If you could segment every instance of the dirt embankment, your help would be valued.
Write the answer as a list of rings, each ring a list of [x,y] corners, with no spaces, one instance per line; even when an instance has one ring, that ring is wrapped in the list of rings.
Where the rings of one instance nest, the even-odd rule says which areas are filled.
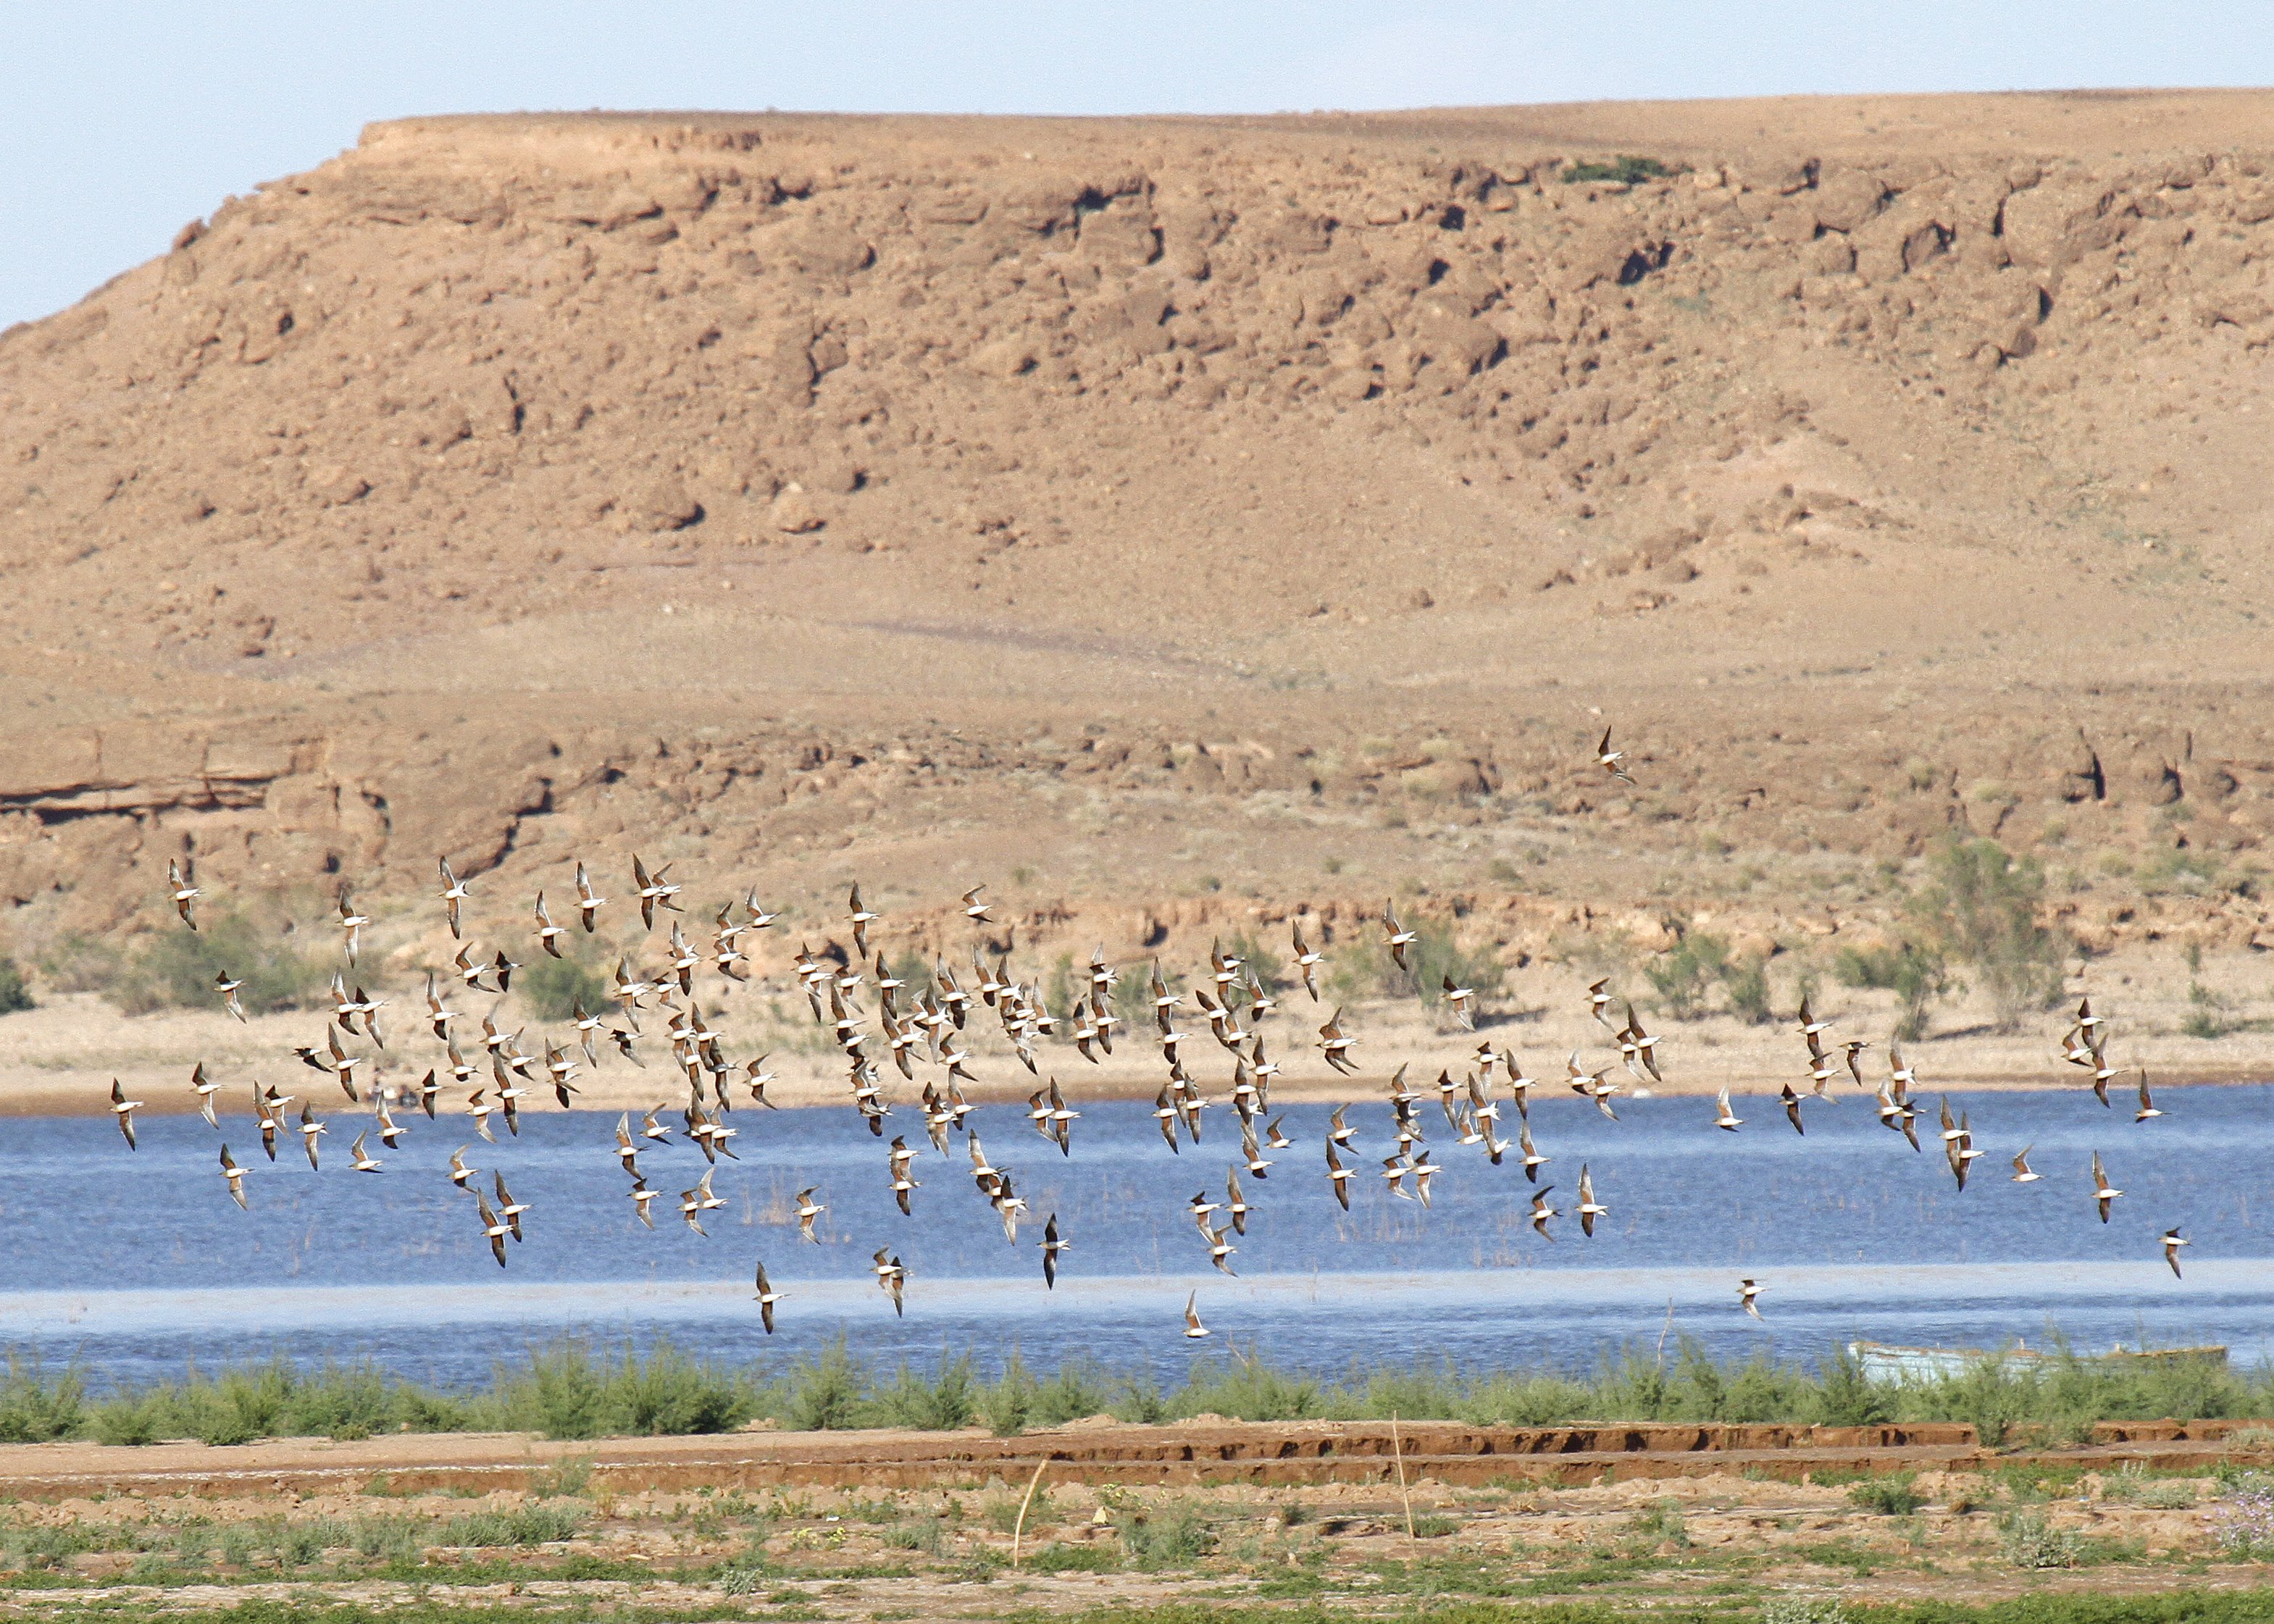
[[[1395,1483],[1398,1472],[1454,1485],[1515,1481],[1575,1485],[1731,1474],[1798,1482],[1812,1473],[1966,1472],[2017,1464],[2097,1470],[2212,1471],[2221,1462],[2255,1460],[2268,1452],[2266,1425],[2242,1421],[2099,1423],[2090,1443],[2036,1452],[1984,1449],[1969,1425],[1943,1423],[1859,1426],[1631,1424],[1517,1428],[1442,1423],[1241,1423],[1214,1417],[1159,1425],[1128,1425],[1101,1417],[1069,1426],[1000,1439],[978,1427],[945,1432],[877,1430],[809,1433],[753,1430],[719,1438],[616,1439],[563,1445],[525,1435],[413,1434],[350,1442],[288,1439],[219,1448],[184,1441],[131,1447],[77,1443],[0,1447],[0,1485],[26,1499],[77,1498],[97,1492],[230,1494],[256,1485],[270,1492],[314,1493],[356,1488],[379,1477],[396,1493],[521,1490],[566,1460],[589,1467],[595,1485],[616,1492],[806,1485],[872,1489],[939,1486],[1024,1475],[1046,1459],[1055,1481],[1135,1485]]]

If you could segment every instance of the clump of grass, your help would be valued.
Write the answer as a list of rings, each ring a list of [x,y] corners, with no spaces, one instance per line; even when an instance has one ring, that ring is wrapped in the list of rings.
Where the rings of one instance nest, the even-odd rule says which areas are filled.
[[[2025,1569],[2044,1569],[2075,1567],[2082,1553],[2079,1537],[2073,1531],[2055,1528],[2040,1511],[2024,1510],[2009,1514],[2000,1521],[2000,1545],[2008,1562]]]
[[[400,1516],[366,1516],[355,1520],[353,1543],[358,1553],[367,1559],[387,1563],[416,1561],[424,1547],[424,1524],[412,1519]]]
[[[581,1508],[537,1502],[506,1511],[479,1511],[450,1519],[436,1530],[435,1544],[464,1547],[513,1547],[559,1542],[573,1538],[587,1520]]]
[[[1859,1508],[1888,1516],[1906,1516],[1915,1514],[1924,1501],[1916,1490],[1914,1475],[1906,1473],[1857,1482],[1848,1489],[1848,1499]]]
[[[1811,1597],[1787,1594],[1765,1598],[1760,1609],[1761,1624],[1849,1624],[1849,1616],[1841,1602],[1834,1597]]]
[[[728,1596],[745,1597],[756,1594],[768,1582],[769,1570],[762,1560],[755,1561],[746,1558],[722,1564],[718,1571],[717,1581],[722,1592]]]
[[[1195,1505],[1181,1504],[1173,1506],[1127,1508],[1116,1518],[1116,1528],[1127,1559],[1140,1568],[1153,1570],[1187,1566],[1209,1553],[1216,1543],[1216,1534],[1202,1510]]]
[[[936,1516],[905,1519],[889,1525],[881,1531],[884,1543],[895,1549],[915,1551],[936,1556],[945,1548],[949,1536],[945,1521]]]
[[[1630,1519],[1629,1532],[1640,1538],[1653,1541],[1669,1541],[1680,1548],[1687,1548],[1690,1543],[1683,1507],[1679,1500],[1670,1496],[1661,1498],[1637,1513]]]
[[[990,1495],[982,1502],[981,1512],[983,1519],[999,1534],[1010,1535],[1018,1524],[1021,1503],[1025,1497],[1022,1492],[1006,1492]],[[1048,1525],[1055,1509],[1049,1486],[1039,1485],[1026,1512],[1026,1526],[1030,1530]]]
[[[530,1494],[539,1500],[553,1498],[573,1498],[583,1494],[589,1486],[594,1465],[593,1459],[586,1455],[564,1457],[531,1473],[528,1480]]]

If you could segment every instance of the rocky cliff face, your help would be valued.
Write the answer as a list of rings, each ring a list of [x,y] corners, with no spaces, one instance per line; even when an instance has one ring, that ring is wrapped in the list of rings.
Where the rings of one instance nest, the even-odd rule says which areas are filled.
[[[234,201],[69,313],[0,336],[0,539],[14,725],[0,760],[0,885],[32,929],[114,928],[145,914],[166,855],[191,852],[221,884],[422,886],[437,854],[537,876],[577,853],[650,846],[796,888],[873,868],[915,882],[1028,855],[1042,885],[1128,898],[1216,883],[1284,895],[1335,858],[1371,888],[1407,877],[1650,892],[1685,853],[1900,861],[1950,827],[2091,853],[2248,850],[2274,812],[2274,739],[2245,699],[2264,680],[2263,439],[2274,205],[2262,98],[2205,95],[1540,109],[1354,119],[1088,123],[690,117],[466,118],[377,126],[338,160]],[[1649,767],[1631,797],[1586,764],[1600,712]]]

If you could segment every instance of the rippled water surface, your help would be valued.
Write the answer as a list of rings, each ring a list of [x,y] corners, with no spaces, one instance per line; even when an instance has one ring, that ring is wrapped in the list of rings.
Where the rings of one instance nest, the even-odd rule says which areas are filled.
[[[1720,1133],[1703,1100],[1622,1100],[1618,1123],[1571,1099],[1541,1098],[1532,1117],[1557,1203],[1570,1206],[1583,1162],[1612,1214],[1590,1241],[1566,1218],[1550,1244],[1532,1232],[1524,1174],[1456,1144],[1433,1104],[1422,1108],[1441,1173],[1431,1209],[1390,1197],[1375,1170],[1391,1147],[1388,1105],[1354,1094],[1360,1151],[1351,1214],[1334,1204],[1321,1150],[1329,1109],[1293,1105],[1267,1178],[1243,1178],[1254,1211],[1228,1278],[1213,1270],[1186,1205],[1203,1187],[1219,1199],[1239,1143],[1228,1110],[1209,1113],[1203,1144],[1171,1154],[1143,1103],[1086,1102],[1068,1159],[1033,1132],[1020,1106],[983,1107],[973,1117],[992,1162],[1009,1165],[1034,1214],[1013,1247],[972,1182],[960,1140],[943,1160],[906,1106],[886,1124],[922,1149],[913,1218],[892,1206],[885,1148],[850,1110],[735,1112],[740,1162],[720,1161],[707,1238],[682,1225],[673,1202],[705,1164],[679,1140],[642,1154],[659,1199],[652,1233],[635,1222],[607,1115],[533,1112],[495,1147],[423,1116],[377,1176],[350,1172],[345,1142],[360,1124],[342,1109],[315,1173],[290,1142],[268,1163],[248,1118],[146,1117],[132,1155],[107,1119],[25,1117],[0,1123],[14,1177],[0,1189],[0,1325],[8,1342],[126,1380],[275,1351],[306,1359],[369,1357],[417,1378],[457,1383],[562,1332],[648,1341],[730,1358],[813,1350],[839,1335],[872,1359],[1019,1349],[1031,1365],[1076,1354],[1171,1372],[1195,1354],[1178,1331],[1186,1292],[1197,1287],[1214,1348],[1251,1345],[1273,1362],[1335,1373],[1358,1362],[1589,1365],[1623,1342],[1655,1340],[1668,1323],[1719,1351],[1814,1355],[1841,1337],[1975,1346],[2063,1331],[2081,1346],[2225,1342],[2245,1361],[2274,1350],[2274,1237],[2266,1228],[2274,1092],[2260,1086],[2168,1089],[2163,1118],[2141,1125],[2080,1092],[1956,1095],[1986,1154],[1958,1194],[1924,1116],[1922,1154],[1879,1126],[1863,1095],[1813,1107],[1801,1139],[1770,1100],[1741,1101],[1744,1129]],[[501,1271],[445,1165],[458,1146],[532,1207]],[[748,1282],[759,1258],[787,1296],[772,1340],[760,1335]],[[880,1244],[908,1267],[907,1313],[900,1319],[866,1271]],[[1041,1217],[1054,1212],[1071,1244],[1055,1292],[1040,1277]],[[819,1246],[798,1240],[790,1198],[810,1183],[828,1205]],[[2096,1220],[2088,1164],[2097,1149],[2124,1194],[2107,1226]],[[251,1172],[249,1214],[230,1202],[215,1157],[222,1139]],[[2193,1240],[2181,1282],[2163,1267],[2157,1237],[2175,1223]],[[1765,1281],[1763,1326],[1736,1310],[1742,1274]],[[2007,1161],[2027,1142],[2042,1183],[2014,1184]]]

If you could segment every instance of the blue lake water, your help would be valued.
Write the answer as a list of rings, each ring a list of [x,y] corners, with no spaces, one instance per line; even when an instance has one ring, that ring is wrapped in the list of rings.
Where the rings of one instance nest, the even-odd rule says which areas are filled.
[[[982,1107],[970,1120],[1031,1205],[1015,1248],[972,1181],[960,1138],[943,1160],[905,1106],[886,1124],[922,1149],[912,1219],[892,1205],[885,1147],[849,1109],[734,1112],[740,1162],[720,1161],[706,1239],[680,1222],[674,1200],[705,1168],[698,1151],[675,1139],[641,1156],[659,1199],[652,1233],[634,1219],[607,1114],[534,1111],[493,1147],[456,1120],[403,1116],[410,1135],[376,1176],[351,1172],[345,1145],[361,1122],[342,1109],[314,1173],[292,1141],[265,1161],[249,1118],[146,1117],[137,1154],[100,1117],[0,1120],[11,1181],[0,1185],[0,1342],[128,1381],[245,1357],[369,1358],[422,1380],[461,1384],[563,1333],[674,1346],[731,1361],[811,1353],[836,1336],[880,1364],[971,1350],[988,1364],[1013,1348],[1045,1371],[1069,1356],[1164,1374],[1232,1345],[1328,1375],[1377,1362],[1587,1365],[1672,1326],[1718,1352],[1814,1356],[1845,1338],[1977,1346],[2062,1332],[2082,1348],[2224,1342],[2246,1363],[2274,1352],[2274,1194],[2258,1188],[2274,1153],[2274,1090],[2256,1086],[2161,1090],[2165,1116],[2141,1125],[2080,1092],[1954,1095],[1986,1153],[1957,1193],[1924,1116],[1922,1154],[1879,1125],[1864,1095],[1812,1108],[1802,1139],[1770,1100],[1741,1101],[1742,1132],[1716,1132],[1706,1100],[1621,1100],[1615,1124],[1581,1101],[1540,1098],[1532,1118],[1557,1203],[1570,1209],[1583,1161],[1611,1215],[1588,1241],[1567,1216],[1549,1244],[1529,1228],[1529,1187],[1513,1154],[1501,1168],[1453,1143],[1433,1104],[1421,1107],[1440,1173],[1431,1209],[1389,1196],[1374,1170],[1391,1148],[1389,1106],[1357,1094],[1352,1212],[1337,1209],[1323,1169],[1326,1107],[1292,1106],[1268,1178],[1242,1177],[1254,1212],[1229,1279],[1213,1269],[1186,1204],[1204,1185],[1219,1200],[1239,1141],[1228,1110],[1209,1112],[1204,1144],[1171,1155],[1142,1102],[1083,1101],[1070,1158],[1038,1136],[1019,1106]],[[459,1146],[532,1207],[501,1271],[446,1164]],[[907,1314],[899,1319],[867,1270],[880,1244],[908,1267]],[[760,1333],[749,1282],[759,1258],[787,1297],[772,1338]],[[1054,1211],[1071,1245],[1053,1292],[1041,1280],[1041,1219]],[[790,1197],[809,1184],[828,1205],[818,1246],[798,1239]],[[2124,1195],[2105,1227],[2094,1214],[2089,1160],[2097,1149]],[[230,1203],[215,1160],[222,1139],[249,1169],[249,1214]],[[2176,1223],[2192,1241],[2180,1281],[2164,1267],[2157,1237]],[[1196,1288],[1213,1337],[1196,1344],[1179,1335],[1185,1294]],[[1763,1325],[1738,1312],[1735,1284],[1745,1274],[1765,1282]],[[2042,1183],[2011,1184],[2007,1159],[2026,1142]]]

